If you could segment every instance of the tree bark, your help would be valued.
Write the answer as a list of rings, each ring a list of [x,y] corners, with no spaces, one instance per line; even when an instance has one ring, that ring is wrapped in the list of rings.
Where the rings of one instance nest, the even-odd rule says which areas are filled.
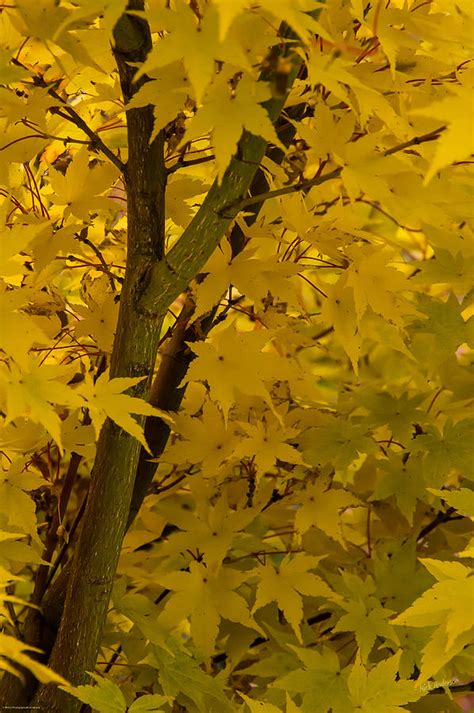
[[[246,195],[267,147],[263,139],[245,133],[239,145],[239,156],[233,159],[220,186],[215,183],[197,214],[169,254],[164,257],[164,199],[166,179],[162,133],[149,145],[153,122],[152,107],[148,107],[127,111],[129,155],[125,177],[128,206],[128,255],[117,330],[111,362],[111,376],[147,377],[133,389],[133,395],[148,399],[162,321],[168,307],[198,273],[235,218],[231,206]],[[69,579],[64,609],[49,665],[75,685],[86,682],[88,671],[94,670],[123,536],[127,525],[141,445],[108,419],[100,434],[87,505]],[[128,63],[143,61],[151,45],[148,25],[143,20],[125,14],[119,22],[115,51],[125,100],[129,98],[140,84],[132,85],[133,70]],[[82,703],[52,685],[38,687],[32,705],[52,713],[78,713]],[[270,118],[275,122],[286,98],[282,96],[266,102]],[[141,0],[130,0],[128,9],[141,9]],[[292,73],[288,76],[289,84],[293,83],[298,67],[296,61]]]
[[[61,623],[49,662],[50,666],[76,686],[87,679],[87,672],[94,670],[112,586],[128,516],[140,446],[139,442],[107,419],[99,437],[87,504],[71,570]],[[164,161],[164,136],[161,132],[150,145],[149,141],[153,127],[153,111],[151,105],[143,108],[127,111],[128,143],[128,160],[125,176],[128,210],[128,231],[127,264],[121,296],[117,329],[111,361],[110,377],[145,377],[130,393],[147,399],[155,361],[163,313],[141,309],[140,304],[143,289],[147,284],[152,266],[164,258],[164,203],[166,172]],[[126,15],[118,24],[115,51],[125,100],[129,99],[138,86],[132,85],[133,69],[128,63],[143,61],[152,46],[148,24],[139,18]],[[54,685],[39,686],[33,705],[52,713],[77,713],[83,704]],[[143,9],[143,3],[132,0],[128,9]]]

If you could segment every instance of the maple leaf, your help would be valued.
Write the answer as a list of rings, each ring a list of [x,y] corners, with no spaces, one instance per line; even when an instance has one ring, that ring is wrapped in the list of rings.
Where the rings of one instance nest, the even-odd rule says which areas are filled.
[[[305,430],[299,439],[304,458],[313,465],[320,466],[330,463],[342,471],[346,469],[362,454],[376,453],[377,447],[374,440],[370,438],[365,423],[359,424],[344,418],[336,416],[330,413],[315,412],[311,416],[311,420],[315,425]]]
[[[401,294],[404,290],[412,289],[403,273],[387,264],[391,259],[390,251],[382,250],[378,248],[362,249],[350,246],[346,251],[353,261],[349,268],[345,271],[343,279],[344,284],[353,289],[356,312],[359,320],[369,306],[376,313],[398,325],[403,326],[403,316],[408,309],[402,301]]]
[[[474,151],[474,138],[471,124],[469,120],[469,115],[472,99],[472,89],[467,80],[461,76],[462,85],[454,85],[449,87],[446,98],[423,107],[412,110],[411,114],[428,116],[439,121],[439,125],[448,126],[436,143],[436,149],[429,168],[425,175],[424,184],[428,184],[437,172],[456,161],[461,161],[468,158]]]
[[[121,428],[134,437],[150,452],[144,436],[143,428],[130,414],[135,414],[143,416],[159,416],[169,421],[170,417],[164,412],[155,408],[142,399],[125,394],[123,392],[137,385],[144,377],[133,378],[123,377],[110,379],[108,369],[96,379],[95,384],[87,373],[80,390],[81,395],[85,398],[97,437],[107,417],[113,421]]]
[[[246,8],[260,8],[281,22],[285,22],[298,34],[304,38],[308,38],[313,32],[327,36],[326,32],[310,14],[322,5],[315,0],[259,0],[255,2],[251,0],[214,0],[219,12],[220,26],[220,35],[221,41],[225,38],[229,28],[236,17],[242,13]]]
[[[225,493],[214,505],[210,506],[207,500],[198,501],[195,513],[177,511],[173,516],[168,515],[170,521],[180,528],[183,532],[173,532],[166,543],[164,543],[160,551],[162,556],[168,556],[175,553],[192,549],[198,544],[199,551],[208,567],[212,567],[221,564],[236,537],[258,516],[258,510],[251,508],[239,509],[235,510],[230,507]]]
[[[238,332],[231,326],[215,334],[212,342],[191,343],[190,348],[197,354],[197,358],[191,363],[184,381],[201,380],[208,382],[212,399],[220,404],[226,421],[230,409],[236,398],[238,392],[254,396],[259,396],[266,401],[271,409],[273,405],[268,388],[264,385],[265,380],[273,378],[275,361],[272,354],[262,352],[263,348],[273,336],[267,332]]]
[[[49,338],[32,318],[20,311],[28,305],[32,299],[32,292],[27,287],[21,289],[0,291],[0,310],[2,315],[0,327],[0,347],[7,355],[12,357],[20,366],[27,366],[29,359],[28,353],[34,344],[45,344],[49,343]],[[5,286],[0,281],[0,290]]]
[[[439,497],[450,506],[455,508],[457,512],[469,517],[474,517],[474,491],[467,488],[461,488],[451,491],[443,490],[439,490],[432,488],[428,488],[428,490]]]
[[[200,713],[208,713],[212,711],[216,713],[234,713],[235,708],[230,703],[225,693],[218,677],[209,676],[201,667],[200,662],[193,658],[180,642],[168,638],[166,646],[155,646],[152,653],[147,656],[144,662],[156,669],[159,680],[165,694],[176,698],[185,703],[187,707]]]
[[[1,230],[0,237],[0,270],[2,282],[17,284],[18,276],[27,274],[28,270],[26,265],[25,252],[29,252],[29,245],[36,239],[43,234],[48,235],[50,226],[41,222],[31,224],[24,219],[5,230]]]
[[[289,645],[303,664],[303,668],[297,669],[274,681],[270,686],[296,694],[301,695],[303,700],[301,710],[305,713],[327,713],[331,711],[335,713],[341,713],[347,709],[348,702],[347,671],[341,669],[337,654],[326,646],[321,647],[321,651],[298,647]]]
[[[248,573],[242,573],[228,567],[221,568],[216,574],[197,561],[192,561],[188,572],[176,572],[160,577],[160,585],[176,592],[167,602],[159,617],[159,623],[166,627],[174,626],[184,619],[190,617],[191,632],[195,645],[207,655],[212,655],[221,617],[222,618],[242,624],[264,635],[263,631],[250,616],[247,603],[243,597],[234,590],[249,577]]]
[[[57,28],[64,20],[68,16],[70,11],[64,7],[58,7],[53,0],[45,0],[41,3],[38,3],[33,0],[20,0],[16,6],[19,15],[14,15],[14,23],[27,35],[48,40],[47,39],[51,38]]]
[[[423,501],[426,496],[426,482],[423,476],[423,471],[420,458],[412,457],[405,463],[403,457],[396,457],[392,456],[390,460],[380,462],[380,472],[382,476],[369,500],[385,499],[390,496],[395,496],[398,507],[410,525],[413,525],[413,517],[415,512],[417,501]]]
[[[38,534],[36,516],[36,507],[35,503],[28,493],[40,487],[49,486],[48,482],[37,473],[25,469],[25,460],[21,457],[12,463],[8,470],[0,472],[0,500],[2,507],[0,513],[0,521],[12,528],[30,536],[37,546],[41,547],[42,543]]]
[[[75,306],[75,311],[83,318],[74,325],[74,331],[77,336],[91,335],[95,340],[100,348],[105,352],[111,352],[114,338],[119,306],[113,294],[104,294],[99,305],[90,299],[87,307],[80,305]]]
[[[61,421],[54,407],[57,404],[74,408],[84,406],[84,401],[74,389],[59,380],[72,376],[70,366],[61,366],[50,364],[40,364],[31,358],[26,366],[22,365],[21,369],[12,362],[9,369],[0,370],[0,382],[5,387],[7,423],[19,417],[23,416],[43,425],[58,444],[61,448]]]
[[[264,259],[256,257],[257,248],[246,248],[232,259],[231,252],[231,247],[228,241],[223,241],[206,265],[203,271],[208,273],[204,280],[197,285],[195,290],[196,300],[196,309],[194,319],[205,313],[218,303],[222,295],[231,284],[237,288],[239,292],[258,304],[266,298],[269,292],[280,301],[294,303],[298,300],[296,287],[289,279],[298,273],[300,269],[298,265],[288,262],[279,262],[276,256]]]
[[[471,610],[474,597],[474,580],[470,569],[459,562],[440,561],[428,558],[420,558],[421,562],[438,581],[411,604],[409,608],[392,620],[391,624],[418,627],[437,627],[423,651],[423,663],[419,681],[423,682],[436,673],[462,649],[474,637],[474,627],[470,618],[466,616],[466,612]]]
[[[412,451],[422,456],[423,469],[426,479],[431,485],[440,486],[444,475],[452,468],[456,469],[467,477],[472,477],[473,473],[472,450],[472,444],[474,437],[474,418],[468,418],[454,423],[450,418],[444,424],[442,434],[436,426],[428,426],[425,432],[416,437]]]
[[[340,156],[344,154],[346,144],[352,136],[354,129],[354,117],[349,114],[341,117],[335,115],[326,104],[320,103],[315,108],[315,117],[313,121],[301,122],[293,122],[299,136],[311,147],[307,153],[308,162],[314,163],[318,160],[324,160],[330,154],[335,157],[339,164]]]
[[[177,61],[169,64],[163,69],[159,68],[147,72],[152,79],[142,85],[127,104],[128,109],[137,108],[149,105],[153,105],[154,121],[153,131],[150,137],[150,142],[154,139],[160,130],[174,120],[179,113],[183,111],[189,98],[193,96],[193,89],[185,72],[182,61]]]
[[[312,86],[323,85],[333,94],[353,108],[353,103],[348,88],[356,85],[364,87],[352,71],[353,67],[351,61],[342,56],[330,55],[317,51],[315,46],[315,51],[312,52],[308,63],[308,79]],[[326,39],[332,41],[331,37],[325,31]]]
[[[369,671],[363,666],[361,657],[358,655],[354,664],[351,668],[347,681],[350,697],[350,704],[346,711],[361,711],[365,713],[373,713],[373,711],[380,711],[380,713],[403,713],[406,709],[401,707],[408,703],[415,702],[425,695],[416,681],[402,680],[397,679],[398,669],[401,652],[391,658],[380,662]]]
[[[239,459],[246,456],[253,459],[259,475],[274,471],[277,460],[298,465],[305,465],[304,460],[295,447],[285,442],[298,434],[298,429],[281,426],[280,422],[272,414],[268,414],[264,419],[258,421],[254,424],[250,423],[238,422],[246,436],[233,451]]]
[[[287,555],[277,569],[270,562],[253,570],[253,574],[258,577],[256,600],[252,610],[253,613],[259,609],[274,601],[282,611],[293,630],[299,642],[302,643],[300,627],[303,616],[302,595],[327,598],[334,601],[340,599],[321,578],[308,570],[316,568],[322,558],[299,553],[293,556]]]
[[[317,527],[345,547],[340,511],[347,508],[361,506],[361,501],[353,494],[343,489],[328,488],[328,482],[319,477],[315,483],[306,487],[303,495],[303,499],[295,514],[295,527],[301,535],[313,527]]]
[[[409,331],[411,338],[411,350],[418,359],[423,359],[428,349],[430,354],[430,362],[435,369],[450,356],[454,355],[459,346],[465,342],[474,346],[474,315],[465,321],[462,314],[462,308],[454,294],[450,293],[448,299],[444,301],[430,298],[426,295],[420,295],[417,304],[421,318],[412,322],[409,327]]]
[[[344,287],[343,280],[339,280],[334,286],[325,287],[327,297],[322,304],[321,317],[324,322],[332,327],[341,345],[350,359],[355,372],[358,373],[358,363],[361,352],[362,344],[362,338],[359,332],[357,321],[355,304],[353,291],[348,287]]]
[[[349,631],[354,632],[362,660],[366,662],[378,636],[390,641],[398,643],[398,638],[394,629],[387,620],[394,612],[382,606],[377,597],[368,597],[365,601],[357,600],[339,603],[348,612],[339,619],[333,631]]]
[[[271,98],[270,87],[262,82],[256,82],[245,74],[240,80],[236,89],[231,89],[228,84],[227,78],[214,82],[205,98],[204,106],[197,112],[188,126],[182,143],[194,140],[210,132],[218,169],[218,178],[220,182],[235,150],[245,128],[250,133],[261,136],[268,142],[273,144],[285,151],[285,147],[281,143],[266,111],[260,104]]]
[[[191,199],[195,200],[197,195],[205,192],[208,185],[204,180],[191,176],[184,176],[172,174],[168,179],[167,183],[166,204],[166,216],[171,219],[175,225],[185,228],[190,221],[195,211],[188,201]]]
[[[103,678],[97,674],[91,673],[91,677],[96,681],[96,685],[83,685],[75,687],[71,686],[61,686],[62,689],[82,702],[90,706],[95,711],[99,713],[164,713],[164,709],[160,707],[170,701],[170,697],[157,694],[144,695],[138,698],[128,707],[124,696],[120,688],[117,684],[110,680]]]
[[[449,249],[437,248],[434,258],[420,263],[419,268],[420,272],[411,278],[413,282],[424,285],[441,284],[449,286],[458,294],[466,294],[474,282],[474,256],[468,256],[460,251],[453,254]]]
[[[135,80],[148,73],[182,59],[198,103],[202,100],[204,93],[214,74],[215,68],[215,60],[228,61],[236,65],[247,65],[247,61],[243,52],[235,42],[221,43],[218,37],[218,15],[215,6],[208,7],[203,17],[199,19],[190,7],[185,4],[183,0],[176,0],[174,11],[170,9],[159,12],[155,9],[148,15],[153,27],[162,32],[165,28],[167,32],[155,45],[135,76]],[[186,50],[183,58],[184,46]]]
[[[63,689],[84,703],[89,705],[100,713],[124,713],[128,710],[125,698],[119,687],[112,681],[106,679],[94,673],[90,673],[91,677],[95,680],[97,685],[85,685],[74,687],[63,687]]]
[[[34,659],[32,655],[40,650],[35,647],[31,646],[13,637],[0,632],[0,669],[18,676],[19,673],[10,662],[18,666],[20,670],[23,668],[30,671],[39,681],[46,683],[54,683],[64,685],[69,684],[65,679],[50,668]]]
[[[371,426],[378,425],[387,425],[390,429],[392,436],[403,443],[411,437],[413,432],[413,423],[421,423],[426,416],[419,407],[423,400],[423,396],[419,394],[412,396],[405,392],[399,396],[385,392],[379,392],[369,388],[366,392],[358,394],[358,402],[366,407],[369,411],[368,419]]]
[[[201,470],[204,475],[213,476],[220,472],[227,461],[233,459],[235,446],[235,432],[231,425],[226,426],[222,412],[216,404],[211,401],[206,401],[202,410],[202,415],[194,417],[181,413],[177,415],[174,421],[173,430],[184,438],[167,447],[166,451],[160,459],[170,463],[189,463],[196,464],[201,463]]]
[[[251,698],[240,692],[238,694],[245,702],[251,712],[252,713],[282,713],[280,708],[270,703],[266,703],[262,701],[258,701]]]
[[[118,169],[110,163],[103,163],[89,171],[89,153],[85,147],[77,151],[64,176],[51,165],[48,170],[48,176],[50,184],[54,192],[54,204],[66,206],[64,213],[65,219],[71,214],[86,221],[90,211],[99,209],[111,209],[117,206],[111,199],[99,196],[110,188],[119,175]]]
[[[469,518],[474,522],[474,495],[473,491],[467,488],[461,488],[452,491],[433,489],[435,488],[427,488],[428,491],[436,495],[451,507],[455,508],[457,512]],[[464,550],[458,553],[459,557],[474,557],[474,537],[472,537]]]
[[[0,83],[4,85],[21,81],[29,77],[29,70],[25,67],[20,67],[10,64],[12,57],[12,53],[11,49],[6,49],[2,48],[0,51]]]

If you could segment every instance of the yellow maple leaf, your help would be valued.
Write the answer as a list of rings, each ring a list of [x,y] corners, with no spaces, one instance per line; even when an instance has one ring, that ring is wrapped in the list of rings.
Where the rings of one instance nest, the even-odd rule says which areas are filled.
[[[270,562],[253,570],[258,579],[256,598],[252,613],[272,602],[275,601],[294,631],[298,641],[302,644],[302,639],[300,627],[303,616],[303,610],[302,595],[327,598],[333,601],[339,599],[322,578],[308,571],[317,567],[322,557],[316,557],[300,553],[293,555],[287,555],[277,569]]]
[[[306,487],[304,493],[303,500],[296,513],[295,520],[295,527],[301,535],[313,527],[317,527],[345,547],[340,511],[347,508],[361,506],[362,504],[356,496],[344,489],[328,488],[328,481],[319,477],[315,483]]]
[[[180,60],[167,65],[164,69],[160,67],[148,72],[151,80],[142,85],[127,104],[127,109],[135,108],[152,105],[155,119],[150,141],[154,139],[160,130],[176,118],[179,112],[183,110],[189,98],[193,98],[193,89],[183,67],[183,62]]]
[[[399,671],[401,651],[394,656],[380,662],[369,671],[364,667],[359,653],[349,675],[347,681],[351,701],[345,705],[345,710],[364,713],[404,713],[406,704],[419,700],[425,694],[418,681],[410,680],[400,680]]]
[[[281,143],[266,110],[260,104],[270,99],[271,95],[269,85],[253,80],[249,75],[244,75],[235,90],[229,86],[227,75],[214,82],[205,98],[205,102],[190,122],[182,142],[185,143],[210,133],[215,154],[219,181],[221,180],[240,139],[244,129],[253,134],[258,135],[285,151],[285,147]]]
[[[49,485],[47,481],[37,473],[31,470],[26,470],[25,459],[19,458],[13,462],[6,471],[0,471],[0,501],[1,505],[0,516],[0,523],[28,535],[41,548],[42,543],[37,531],[36,504],[28,493],[38,488]]]
[[[211,258],[203,271],[208,273],[205,279],[196,286],[196,309],[193,320],[205,313],[218,303],[224,292],[231,284],[236,287],[239,292],[258,304],[266,298],[269,291],[279,301],[288,302],[293,304],[297,303],[298,295],[296,284],[291,281],[291,277],[297,274],[301,268],[295,263],[278,261],[278,255],[263,259],[256,256],[257,248],[247,248],[232,259],[230,244],[225,240]]]
[[[75,155],[64,176],[51,165],[48,170],[48,177],[54,193],[53,200],[56,205],[65,205],[64,215],[65,219],[71,214],[81,219],[87,220],[90,211],[96,209],[109,209],[117,207],[113,200],[99,195],[110,188],[119,174],[118,168],[109,163],[103,163],[89,171],[89,153],[87,148],[82,148]]]
[[[296,448],[285,442],[297,435],[299,429],[282,426],[278,420],[271,414],[267,414],[263,419],[259,420],[254,424],[239,422],[240,428],[246,433],[247,437],[240,441],[235,450],[235,455],[241,458],[245,456],[252,458],[257,468],[257,474],[260,476],[267,472],[273,472],[277,459],[287,463],[305,465],[303,458]]]
[[[424,185],[427,185],[438,171],[456,162],[469,158],[474,151],[474,131],[472,121],[472,88],[466,80],[462,85],[449,84],[449,92],[446,98],[422,108],[414,109],[411,113],[413,114],[432,117],[447,127],[436,142],[436,148],[429,168],[424,179]]]
[[[107,417],[116,423],[122,429],[133,436],[150,452],[145,439],[143,428],[130,414],[135,414],[143,416],[159,416],[170,422],[171,418],[167,413],[155,408],[142,399],[122,393],[136,385],[146,377],[133,378],[123,377],[110,379],[108,369],[94,383],[87,373],[79,392],[85,399],[97,437]]]
[[[0,280],[0,348],[20,365],[26,365],[29,359],[28,352],[34,344],[45,344],[49,343],[49,338],[32,318],[20,311],[21,308],[27,306],[29,302],[33,301],[32,292],[27,287],[14,290],[1,291],[3,285]]]
[[[8,283],[17,284],[19,276],[27,274],[29,268],[25,265],[26,259],[23,253],[29,244],[43,232],[47,232],[50,227],[49,223],[40,222],[32,223],[25,218],[14,224],[11,228],[0,231],[0,272],[3,280]]]
[[[344,286],[342,278],[334,285],[325,286],[327,297],[322,304],[321,316],[324,322],[332,326],[339,342],[350,359],[356,375],[358,372],[358,363],[362,345],[362,338],[359,332],[358,328],[353,291],[349,288]]]
[[[75,306],[75,311],[83,318],[74,325],[74,331],[77,336],[89,335],[93,337],[100,349],[106,352],[111,352],[114,338],[119,306],[113,294],[103,294],[100,303],[95,303],[93,299],[88,300],[89,303],[87,307],[80,305]]]
[[[204,498],[198,501],[194,512],[178,510],[171,516],[167,514],[168,519],[181,530],[171,534],[160,550],[160,555],[167,556],[178,553],[182,553],[197,546],[207,566],[214,567],[221,564],[233,542],[258,515],[258,510],[248,507],[234,510],[230,506],[225,494],[213,505],[209,505],[209,501]]]
[[[0,369],[0,384],[4,389],[6,404],[7,423],[18,417],[25,417],[43,425],[55,440],[61,448],[61,421],[54,405],[68,406],[74,408],[83,406],[84,402],[80,395],[72,388],[62,381],[72,376],[71,366],[62,366],[50,364],[40,364],[31,358],[28,362],[21,365],[21,369],[12,362],[9,369]]]
[[[351,600],[338,604],[348,612],[342,616],[334,627],[334,631],[354,632],[356,640],[360,649],[360,655],[363,661],[366,661],[378,636],[388,641],[400,644],[392,624],[386,620],[395,612],[382,605],[377,597],[369,596],[365,599],[355,597]]]
[[[209,656],[213,653],[221,617],[256,630],[264,636],[263,631],[250,616],[247,603],[243,597],[235,591],[240,584],[248,579],[249,575],[227,567],[221,568],[217,573],[210,570],[201,563],[195,561],[190,563],[189,572],[175,572],[160,576],[160,585],[176,592],[170,598],[159,616],[159,623],[168,627],[176,626],[185,618],[190,617],[191,635],[196,646]]]
[[[346,252],[353,261],[342,277],[344,284],[353,289],[356,312],[359,321],[369,306],[376,313],[388,320],[401,327],[405,324],[403,317],[407,314],[407,301],[403,299],[403,291],[416,289],[407,279],[403,273],[392,266],[388,265],[392,257],[391,251],[373,246],[369,249],[350,246]]]
[[[436,627],[423,651],[423,663],[419,681],[423,682],[436,673],[468,644],[474,640],[474,626],[471,618],[465,613],[471,611],[474,598],[474,580],[471,569],[458,562],[442,561],[421,557],[421,562],[438,581],[428,589],[403,612],[393,620],[391,624],[418,627]]]
[[[256,700],[249,697],[241,692],[237,692],[240,697],[244,700],[248,707],[251,713],[282,713],[282,709],[272,704],[261,701]],[[288,707],[286,711],[290,710]]]
[[[229,28],[235,19],[246,9],[260,9],[282,22],[287,23],[302,39],[307,39],[316,32],[328,38],[327,32],[308,14],[323,5],[322,3],[312,0],[259,0],[258,4],[250,0],[214,0],[219,12],[220,37],[222,41],[226,36]]]
[[[190,344],[191,350],[197,354],[197,358],[191,364],[184,381],[201,380],[208,382],[212,399],[220,404],[226,421],[231,406],[237,399],[238,392],[252,396],[260,396],[272,409],[273,405],[265,380],[274,377],[274,355],[262,352],[263,348],[273,336],[267,331],[237,332],[233,324],[231,326],[215,334],[212,342],[194,343]]]
[[[201,471],[203,475],[214,476],[218,474],[223,464],[233,455],[235,446],[235,430],[226,426],[222,412],[215,403],[208,401],[204,404],[202,415],[193,417],[183,413],[177,415],[174,422],[173,430],[181,435],[184,440],[180,440],[169,446],[159,460],[170,463],[182,463],[201,464]]]
[[[202,100],[203,95],[215,72],[215,60],[227,61],[237,66],[247,65],[248,63],[243,51],[235,41],[220,43],[218,32],[218,14],[215,6],[208,7],[203,17],[198,19],[192,8],[182,0],[175,0],[175,10],[169,9],[159,11],[155,8],[146,14],[154,31],[167,31],[154,46],[137,73],[136,78],[177,61],[182,60],[198,102]],[[183,57],[183,48],[187,49]]]
[[[45,683],[52,682],[57,684],[68,685],[67,681],[53,670],[30,656],[30,652],[36,652],[40,651],[36,647],[30,646],[15,638],[0,632],[0,669],[11,673],[18,677],[19,673],[14,667],[12,663],[31,672],[38,680]]]

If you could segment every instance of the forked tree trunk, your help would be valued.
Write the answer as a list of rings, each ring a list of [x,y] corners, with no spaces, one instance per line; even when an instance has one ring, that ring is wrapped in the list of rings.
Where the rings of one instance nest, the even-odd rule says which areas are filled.
[[[153,109],[149,106],[127,112],[129,154],[125,178],[128,209],[128,247],[127,266],[121,295],[119,316],[111,363],[111,377],[146,377],[133,391],[133,395],[148,398],[163,317],[169,305],[198,273],[231,224],[234,213],[232,206],[246,195],[266,150],[266,142],[259,137],[244,134],[239,146],[239,157],[232,160],[220,186],[214,184],[199,211],[174,248],[164,259],[164,200],[166,184],[163,133],[149,144],[153,121]],[[95,667],[117,564],[128,519],[141,444],[108,420],[99,437],[86,510],[71,569],[61,623],[48,664],[75,685],[87,682],[89,672]],[[142,62],[151,46],[150,30],[146,22],[133,16],[123,15],[116,29],[116,55],[125,101],[130,98],[139,85],[132,85],[133,68],[127,62]],[[79,713],[82,703],[51,684],[39,688],[30,704],[50,713]],[[284,103],[285,96],[267,102],[270,118],[275,122]],[[129,9],[143,9],[143,0],[129,0]],[[291,84],[297,72],[296,64],[288,79]]]

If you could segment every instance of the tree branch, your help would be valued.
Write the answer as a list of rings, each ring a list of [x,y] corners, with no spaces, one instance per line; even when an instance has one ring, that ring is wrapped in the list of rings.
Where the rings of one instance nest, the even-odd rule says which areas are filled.
[[[450,507],[444,512],[442,511],[438,512],[434,519],[424,527],[422,528],[417,537],[417,542],[420,542],[422,540],[436,528],[440,525],[448,522],[463,519],[463,515],[458,515],[452,516],[456,511],[454,507]]]
[[[50,107],[49,112],[58,114],[64,119],[72,123],[86,134],[89,138],[92,149],[101,152],[123,173],[125,169],[125,165],[102,140],[97,133],[93,131],[71,105],[59,94],[39,75],[32,74],[32,78],[33,84],[38,87],[45,88],[50,96],[61,103],[63,111],[68,112],[65,114],[57,107]],[[17,59],[12,58],[11,62],[16,65],[29,71],[29,68]]]
[[[239,155],[232,159],[225,173],[221,184],[215,181],[197,213],[176,244],[161,262],[156,263],[153,267],[149,284],[143,294],[140,303],[141,308],[157,315],[164,314],[169,305],[185,290],[189,283],[199,272],[229,227],[240,209],[230,208],[238,204],[249,189],[267,148],[267,142],[261,137],[252,135],[245,131],[239,144]],[[263,105],[266,109],[272,122],[276,121],[286,101],[286,95],[272,98]],[[291,87],[302,64],[302,58],[293,54],[291,68],[287,78],[287,89]],[[272,71],[262,72],[261,80],[269,79]],[[289,51],[285,45],[284,52]]]
[[[332,180],[339,178],[344,168],[340,167],[328,173],[296,184],[271,191],[263,194],[250,197],[233,204],[231,203],[221,209],[223,214],[230,211],[233,216],[242,210],[248,207],[265,201],[269,199],[278,197],[292,193],[306,190]],[[422,136],[417,136],[410,140],[385,151],[381,154],[385,157],[395,154],[413,146],[419,145],[431,141],[436,140],[446,127],[442,126]]]

